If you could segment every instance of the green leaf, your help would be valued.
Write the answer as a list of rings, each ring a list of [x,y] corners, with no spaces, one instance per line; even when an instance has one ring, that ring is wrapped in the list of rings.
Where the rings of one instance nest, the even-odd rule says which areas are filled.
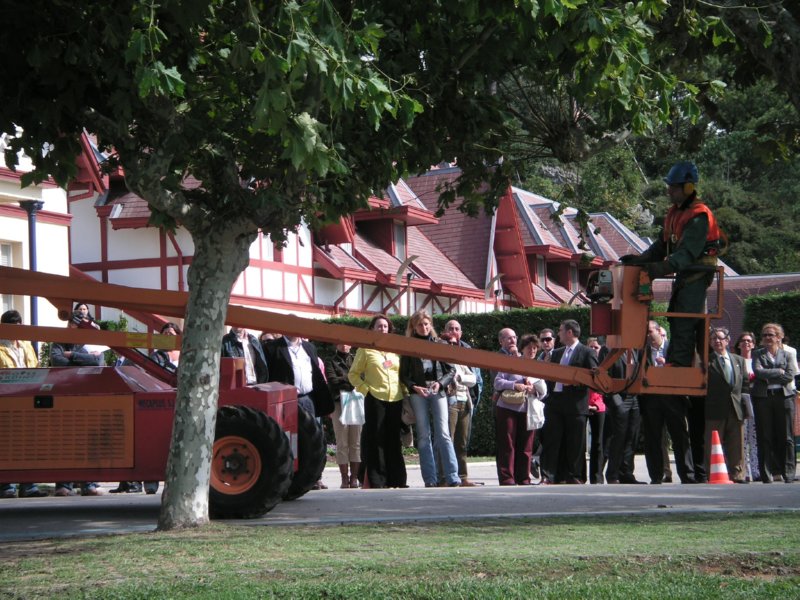
[[[160,81],[162,84],[162,90],[180,97],[184,96],[185,84],[180,73],[175,66],[166,69],[161,62],[156,62],[159,69]]]
[[[390,91],[382,79],[380,79],[376,74],[367,80],[367,89],[370,95],[386,94],[390,94]]]
[[[124,55],[126,63],[138,63],[145,54],[146,52],[146,39],[141,30],[135,30],[132,34]]]

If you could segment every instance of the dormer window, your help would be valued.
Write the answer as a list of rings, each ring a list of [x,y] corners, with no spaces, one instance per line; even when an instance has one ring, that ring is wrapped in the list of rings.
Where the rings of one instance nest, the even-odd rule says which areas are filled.
[[[398,260],[403,261],[407,258],[407,249],[406,226],[404,222],[398,221],[394,221],[393,226],[393,235],[394,239],[393,248],[393,254]]]

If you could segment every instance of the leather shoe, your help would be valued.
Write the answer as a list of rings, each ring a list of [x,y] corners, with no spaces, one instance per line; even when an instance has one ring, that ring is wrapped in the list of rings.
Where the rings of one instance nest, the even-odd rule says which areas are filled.
[[[609,479],[611,480],[606,480],[606,483],[610,485],[614,485],[622,483],[620,480],[614,479]]]
[[[639,481],[633,477],[626,478],[628,477],[624,478],[620,478],[619,483],[626,484],[646,484],[646,482],[643,482]]]
[[[87,486],[81,490],[81,496],[99,496],[104,494],[104,492],[98,488],[99,487],[93,484]]]
[[[739,484],[749,484],[750,482],[746,480],[734,480],[734,483]]]

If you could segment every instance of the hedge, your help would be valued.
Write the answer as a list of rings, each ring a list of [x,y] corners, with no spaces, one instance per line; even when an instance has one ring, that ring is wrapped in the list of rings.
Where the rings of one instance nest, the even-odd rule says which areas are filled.
[[[800,311],[798,307],[800,303],[800,292],[788,292],[782,293],[774,292],[768,294],[750,297],[744,300],[744,329],[756,333],[760,332],[762,326],[767,323],[777,323],[781,325],[792,346],[796,347],[800,338]]]

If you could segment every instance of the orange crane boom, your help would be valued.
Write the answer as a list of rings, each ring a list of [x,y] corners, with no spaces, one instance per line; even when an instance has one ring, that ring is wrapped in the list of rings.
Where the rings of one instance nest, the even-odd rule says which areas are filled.
[[[616,265],[608,273],[613,282],[613,297],[605,304],[610,304],[611,330],[607,337],[609,347],[614,349],[598,369],[592,370],[520,358],[482,350],[468,349],[354,327],[234,305],[228,307],[226,324],[262,331],[271,331],[334,344],[345,343],[355,346],[393,352],[399,355],[422,357],[483,368],[498,372],[511,372],[570,385],[585,385],[604,393],[625,391],[631,393],[704,395],[706,382],[705,370],[700,368],[669,367],[656,369],[635,368],[631,362],[626,379],[612,379],[606,370],[627,350],[637,350],[643,346],[648,319],[653,317],[648,304],[638,300],[640,267]],[[0,292],[45,297],[57,307],[62,318],[67,319],[74,299],[121,310],[153,313],[167,317],[183,318],[189,294],[182,292],[144,289],[90,281],[79,281],[62,276],[4,267],[0,271]],[[113,347],[143,347],[168,349],[178,342],[177,337],[149,334],[0,324],[0,338],[104,344]],[[690,315],[708,319],[716,315]]]

